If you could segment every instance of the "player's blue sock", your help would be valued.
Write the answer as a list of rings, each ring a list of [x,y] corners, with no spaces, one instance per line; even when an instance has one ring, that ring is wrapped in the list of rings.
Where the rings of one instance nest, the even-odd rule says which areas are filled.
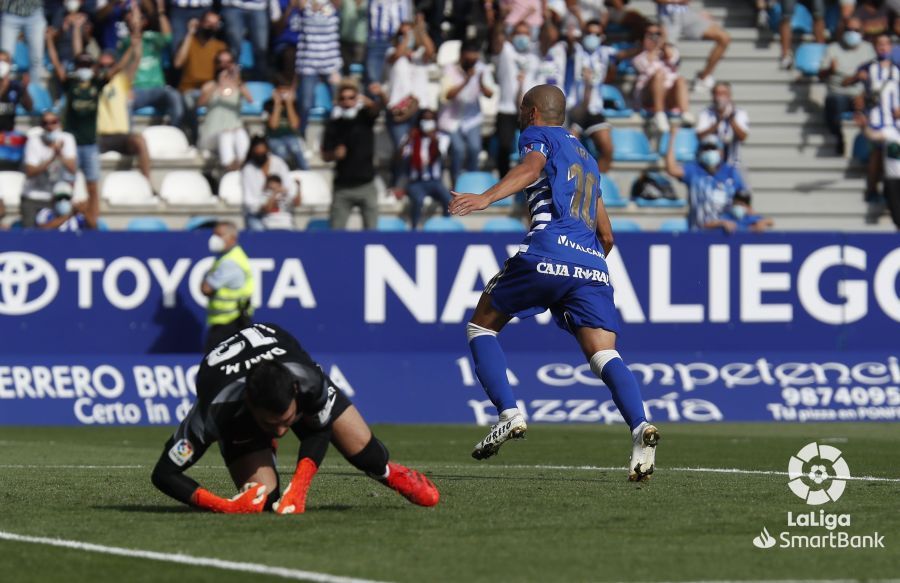
[[[469,323],[467,327],[467,335],[471,352],[474,360],[476,373],[488,396],[499,412],[518,407],[507,377],[507,360],[494,331]]]
[[[645,414],[641,392],[633,373],[626,366],[616,350],[603,350],[594,354],[590,360],[591,369],[607,385],[611,392],[613,400],[631,430],[633,430],[642,423],[647,421]]]

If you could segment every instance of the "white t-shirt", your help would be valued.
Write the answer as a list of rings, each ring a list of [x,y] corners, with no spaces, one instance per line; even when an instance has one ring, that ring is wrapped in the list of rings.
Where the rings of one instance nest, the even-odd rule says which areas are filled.
[[[438,127],[442,131],[452,134],[460,130],[465,132],[483,122],[483,117],[480,106],[481,86],[481,75],[491,75],[482,61],[475,64],[475,72],[468,81],[463,89],[457,93],[453,99],[446,100],[447,93],[465,80],[465,74],[460,66],[456,64],[445,67],[443,74],[442,87],[442,96],[445,100],[439,114]]]
[[[296,196],[297,190],[297,184],[291,176],[289,168],[282,158],[270,153],[269,160],[268,173],[263,172],[262,168],[250,163],[244,165],[241,170],[242,185],[244,194],[243,203],[243,209],[246,214],[255,215],[259,214],[268,197],[265,193],[265,183],[268,175],[276,175],[281,178],[282,184],[290,197]]]
[[[884,162],[884,175],[886,179],[900,179],[900,131],[894,126],[887,126],[882,128],[881,132],[885,139],[883,150]]]
[[[725,120],[721,120],[716,127],[716,134],[723,145],[725,150],[725,162],[737,165],[740,161],[740,142],[735,138],[734,131],[729,121]],[[699,116],[696,127],[696,131],[700,133],[704,132],[717,124],[716,110],[714,106],[709,106],[702,111]],[[746,111],[737,107],[733,113],[736,124],[745,132],[749,132],[749,117]]]
[[[522,83],[521,91],[522,95],[537,84],[535,76],[539,62],[537,55],[532,52],[521,53],[515,49],[511,42],[505,41],[501,53],[496,56],[497,79],[499,87],[499,97],[497,109],[498,113],[509,114],[518,114],[519,86],[518,76],[520,72],[525,72],[525,77]]]
[[[575,48],[574,76],[575,80],[575,91],[570,92],[567,105],[571,107],[578,104],[583,98],[585,87],[583,72],[586,68],[591,69],[592,75],[592,89],[590,101],[587,106],[588,112],[593,115],[602,114],[604,109],[602,90],[609,68],[617,52],[612,46],[601,46],[591,53],[587,52],[579,42]]]
[[[62,180],[70,181],[74,180],[74,176],[66,170],[60,158],[71,159],[77,159],[76,143],[73,135],[67,132],[59,132],[63,145],[60,156],[45,172],[27,179],[23,191],[23,197],[33,200],[48,201],[52,199],[52,190],[55,183]],[[54,152],[50,145],[46,144],[43,139],[43,133],[36,133],[30,135],[26,143],[24,154],[24,165],[41,166],[48,160],[53,158]]]
[[[411,54],[411,58],[403,57],[396,60],[391,66],[387,76],[389,83],[389,95],[387,105],[389,109],[396,107],[402,101],[411,95],[417,99],[422,108],[429,100],[428,89],[428,75],[424,60],[425,47],[420,47]],[[396,49],[392,47],[387,51],[386,56],[390,56]]]

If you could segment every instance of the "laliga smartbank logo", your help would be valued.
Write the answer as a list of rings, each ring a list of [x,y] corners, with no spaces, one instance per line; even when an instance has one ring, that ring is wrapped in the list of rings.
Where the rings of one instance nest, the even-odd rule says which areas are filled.
[[[877,532],[864,535],[854,534],[838,529],[852,526],[850,514],[829,513],[820,508],[817,512],[799,513],[787,512],[787,526],[796,530],[785,530],[773,536],[765,526],[753,540],[753,545],[760,549],[781,548],[829,548],[833,549],[858,548],[884,548],[884,537]],[[836,502],[843,494],[850,476],[849,467],[840,450],[832,446],[812,442],[806,445],[790,458],[788,466],[789,489],[809,505],[816,506]],[[818,529],[811,532],[806,529]]]

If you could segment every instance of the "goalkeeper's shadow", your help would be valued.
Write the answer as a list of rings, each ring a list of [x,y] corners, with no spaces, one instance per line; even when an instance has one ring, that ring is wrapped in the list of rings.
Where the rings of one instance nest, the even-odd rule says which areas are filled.
[[[124,512],[146,513],[161,514],[194,512],[197,510],[188,506],[166,505],[161,504],[155,505],[128,504],[122,505],[96,505],[91,507],[96,510],[102,510]]]

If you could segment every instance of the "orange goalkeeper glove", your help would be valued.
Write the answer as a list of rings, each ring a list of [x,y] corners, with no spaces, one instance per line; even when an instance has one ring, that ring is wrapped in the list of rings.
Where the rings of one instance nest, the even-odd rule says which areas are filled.
[[[298,463],[293,477],[290,483],[279,500],[273,506],[273,510],[279,514],[300,514],[305,512],[305,507],[308,490],[312,480],[318,469],[317,465],[309,458],[303,458]]]
[[[191,501],[197,507],[216,512],[232,514],[259,513],[263,511],[266,501],[266,486],[251,482],[243,487],[241,493],[230,499],[221,498],[202,488],[198,488],[192,496]]]

